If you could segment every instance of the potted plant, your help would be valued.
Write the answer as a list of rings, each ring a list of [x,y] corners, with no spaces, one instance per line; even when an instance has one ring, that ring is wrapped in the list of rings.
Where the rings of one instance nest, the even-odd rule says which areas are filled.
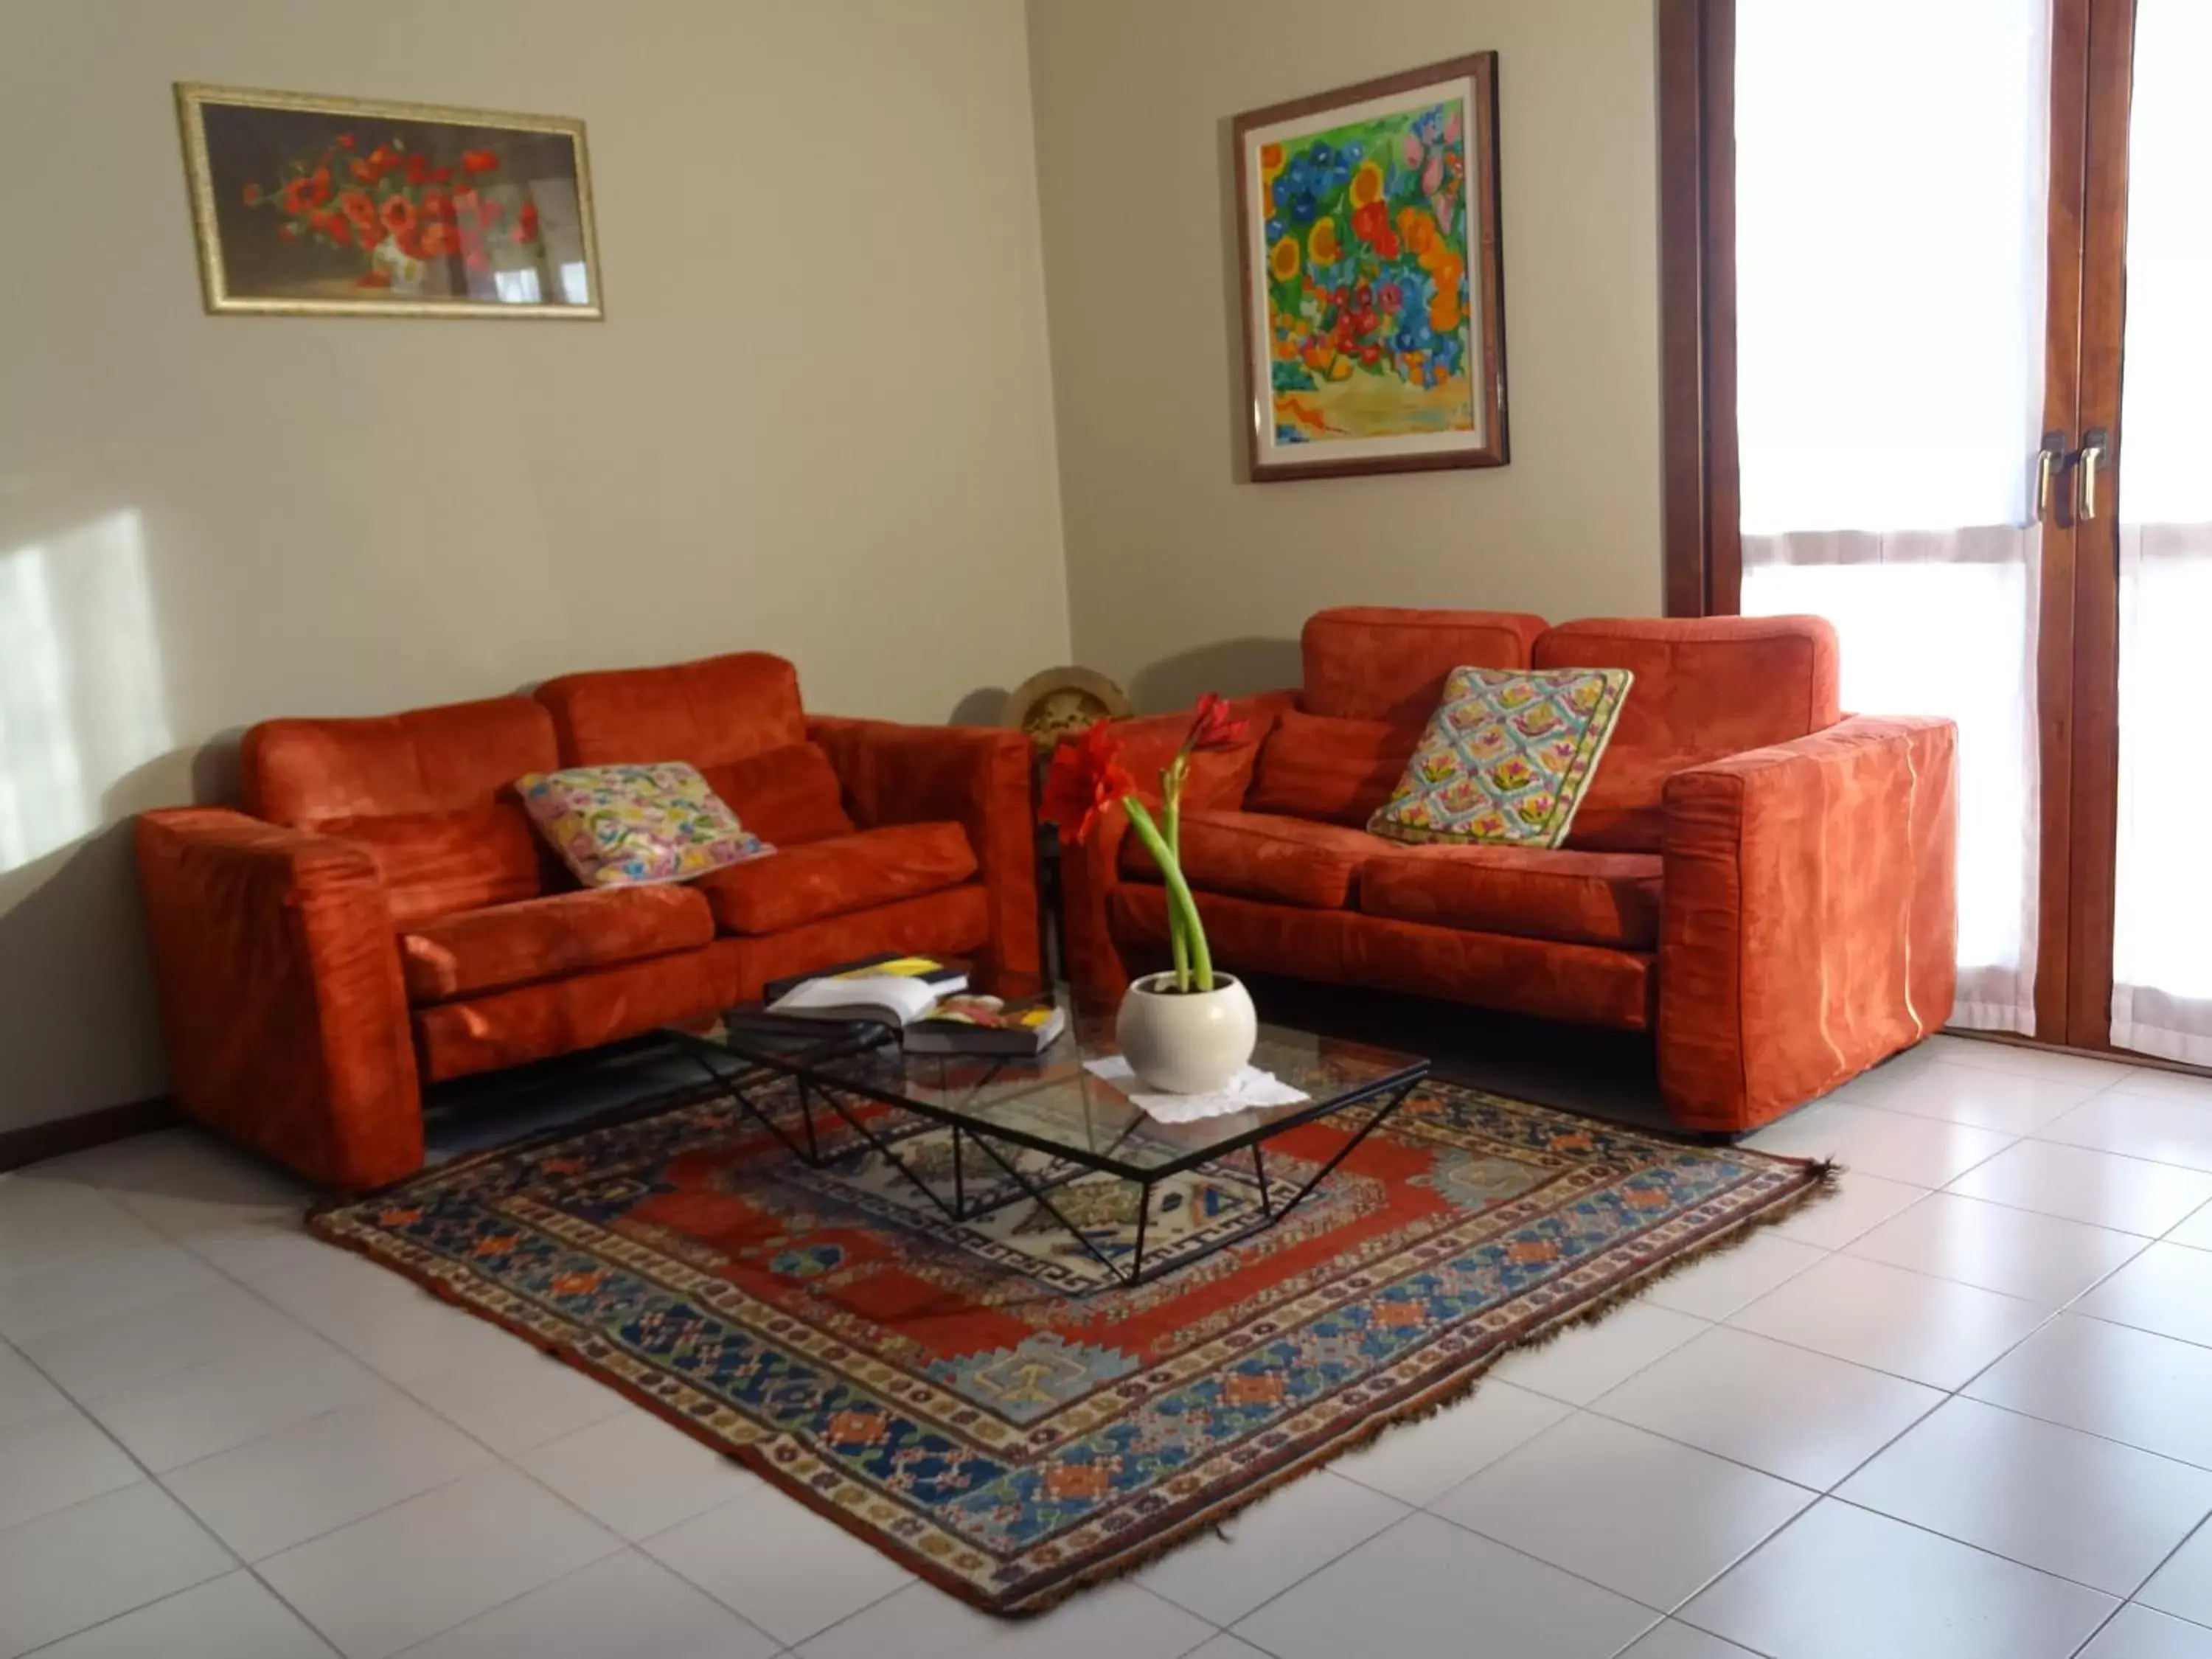
[[[1256,1015],[1242,981],[1213,968],[1203,921],[1180,866],[1182,795],[1194,754],[1229,750],[1247,739],[1248,728],[1220,696],[1210,692],[1200,698],[1190,731],[1160,775],[1160,812],[1157,821],[1119,757],[1122,744],[1109,723],[1101,722],[1060,745],[1050,764],[1041,813],[1076,845],[1084,842],[1104,814],[1117,804],[1158,867],[1165,886],[1172,969],[1133,981],[1118,1015],[1116,1037],[1138,1079],[1161,1093],[1205,1094],[1225,1088],[1249,1063],[1257,1041]]]

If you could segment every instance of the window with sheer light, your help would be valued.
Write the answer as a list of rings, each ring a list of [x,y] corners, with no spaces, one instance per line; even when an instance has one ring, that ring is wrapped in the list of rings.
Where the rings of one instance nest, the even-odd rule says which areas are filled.
[[[1735,30],[1737,374],[1744,615],[1811,612],[1831,619],[1841,637],[1843,706],[1852,713],[1943,714],[1960,726],[1960,990],[1954,1024],[2033,1031],[2038,823],[2034,638],[2038,545],[2027,459],[2035,449],[2043,391],[2049,0],[1863,0],[1849,7],[1811,6],[1800,0],[1738,0]]]

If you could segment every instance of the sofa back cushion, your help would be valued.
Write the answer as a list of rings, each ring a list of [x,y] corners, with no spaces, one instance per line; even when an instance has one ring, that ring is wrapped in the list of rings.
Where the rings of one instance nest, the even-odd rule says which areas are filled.
[[[685,761],[704,772],[805,740],[798,679],[792,663],[767,653],[743,653],[661,667],[570,674],[544,683],[537,691],[538,701],[550,712],[558,738],[561,763],[571,766]]]
[[[850,835],[857,829],[842,805],[841,785],[826,751],[811,742],[784,745],[746,758],[706,769],[706,777],[716,793],[738,813],[745,828],[778,848],[787,848]]]
[[[1735,753],[1800,738],[1834,724],[1839,717],[1838,648],[1832,627],[1819,617],[1785,617],[1685,619],[1590,619],[1548,629],[1534,643],[1532,665],[1538,669],[1585,667],[1629,669],[1635,683],[1617,721],[1609,753]]]
[[[1455,667],[1522,668],[1530,666],[1530,647],[1547,627],[1542,618],[1526,613],[1344,606],[1316,612],[1306,623],[1302,638],[1304,682],[1298,706],[1307,714],[1420,726],[1441,703],[1444,678]]]
[[[1335,718],[1290,710],[1282,714],[1261,749],[1245,807],[1255,812],[1276,813],[1358,827],[1387,802],[1421,735],[1422,725]]]
[[[527,697],[507,697],[363,719],[285,719],[264,722],[249,730],[240,748],[243,791],[247,811],[274,823],[354,841],[368,848],[383,876],[396,922],[404,925],[457,911],[532,897],[545,888],[544,866],[537,837],[511,786],[518,776],[558,764],[553,726],[544,709]]]
[[[1617,740],[1607,749],[1586,791],[1564,846],[1570,849],[1598,852],[1659,853],[1663,842],[1663,795],[1666,781],[1676,772],[1726,757],[1729,750],[1659,750],[1623,748]]]

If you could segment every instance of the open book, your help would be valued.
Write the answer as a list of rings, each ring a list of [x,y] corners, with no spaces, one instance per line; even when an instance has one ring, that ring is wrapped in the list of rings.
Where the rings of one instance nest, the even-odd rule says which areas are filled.
[[[965,990],[969,978],[964,969],[920,957],[884,957],[844,966],[794,981],[773,985],[765,1012],[773,1015],[834,1021],[872,1020],[902,1029],[929,1011],[940,999]]]
[[[1031,1057],[1042,1053],[1066,1026],[1066,1013],[1048,997],[1008,1002],[996,997],[967,994],[946,997],[905,1030],[903,1048],[910,1054],[982,1054]]]

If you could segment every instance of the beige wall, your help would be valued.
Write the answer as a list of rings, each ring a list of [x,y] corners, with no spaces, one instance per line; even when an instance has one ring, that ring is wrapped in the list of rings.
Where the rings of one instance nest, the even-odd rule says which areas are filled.
[[[360,713],[505,691],[559,671],[766,646],[794,658],[816,708],[941,720],[978,689],[1009,685],[1068,653],[1023,12],[1018,0],[5,0],[0,24],[0,244],[9,250],[0,321],[0,1129],[149,1095],[162,1086],[123,822],[136,809],[223,793],[236,728],[272,713]],[[608,314],[603,324],[214,318],[203,314],[170,92],[175,79],[574,114],[588,121]]]
[[[1552,617],[1656,611],[1661,597],[1654,27],[1650,0],[1030,0],[1029,20],[1072,612],[1078,659],[1131,683],[1142,705],[1165,707],[1212,683],[1240,690],[1296,673],[1290,641],[1313,609],[1352,602],[1529,609]],[[1484,48],[1499,51],[1503,225],[1512,463],[1504,469],[1253,485],[1237,481],[1245,435],[1228,123],[1238,112]]]

